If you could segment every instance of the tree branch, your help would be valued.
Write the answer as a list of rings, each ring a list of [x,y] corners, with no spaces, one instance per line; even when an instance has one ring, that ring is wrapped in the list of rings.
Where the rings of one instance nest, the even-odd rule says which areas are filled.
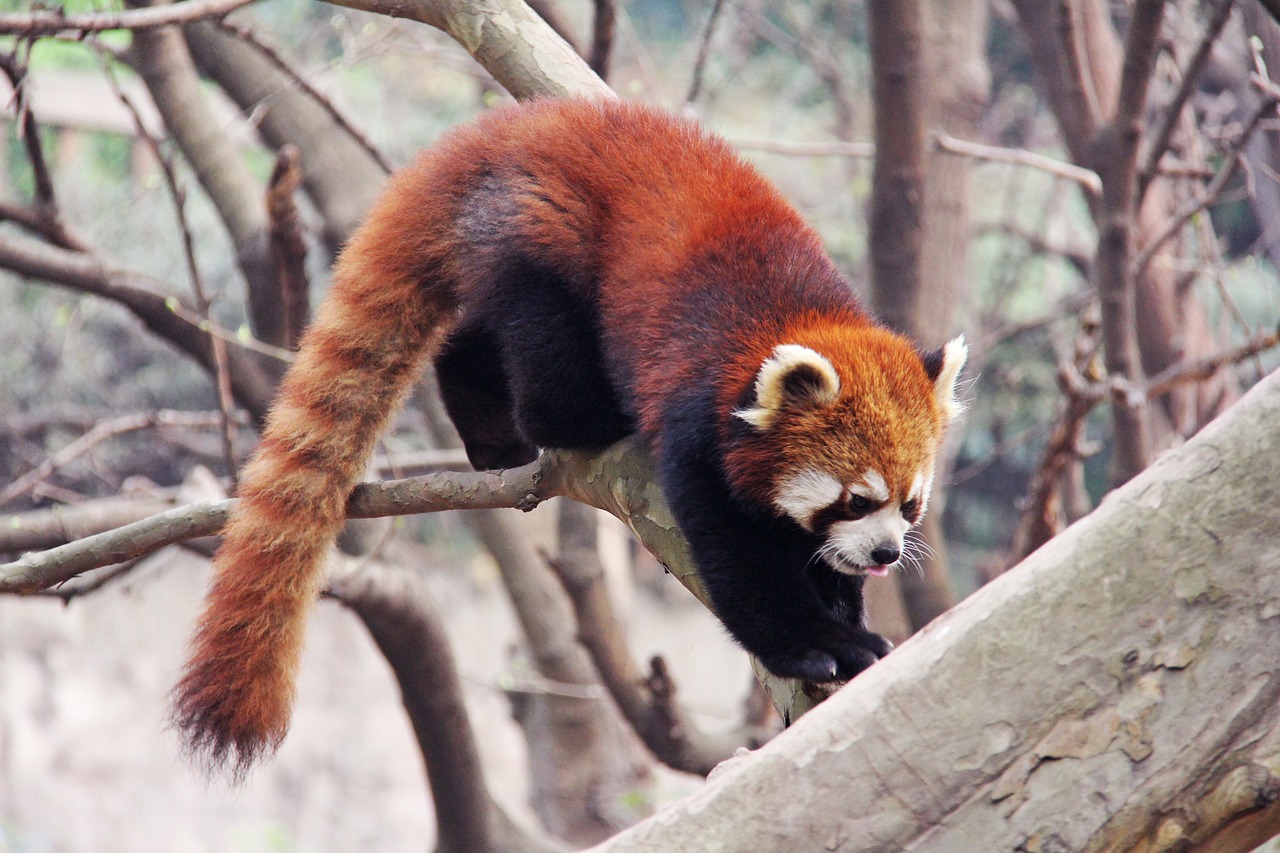
[[[713,735],[696,726],[675,700],[675,686],[661,658],[653,658],[649,676],[643,674],[628,649],[605,584],[604,568],[594,548],[569,548],[562,537],[562,555],[555,558],[542,554],[563,585],[572,603],[578,627],[578,639],[589,652],[602,681],[625,718],[655,756],[671,768],[705,776],[719,763],[731,757],[738,748],[755,748],[768,739],[766,731],[748,726]],[[561,511],[574,511],[566,505]]]
[[[1175,128],[1179,122],[1186,103],[1198,85],[1204,68],[1211,54],[1212,48],[1229,16],[1235,0],[1215,0],[1211,14],[1196,50],[1183,73],[1178,90],[1168,106],[1160,112],[1159,123],[1147,146],[1138,170],[1138,197],[1140,205],[1147,186],[1156,174],[1160,161],[1167,150]]]
[[[1264,93],[1263,100],[1246,123],[1245,127],[1224,156],[1224,163],[1202,194],[1187,200],[1180,210],[1175,211],[1163,228],[1137,255],[1131,265],[1132,275],[1136,278],[1144,274],[1152,259],[1164,244],[1198,213],[1206,209],[1215,202],[1237,171],[1242,161],[1244,148],[1263,119],[1274,113],[1277,105],[1280,101],[1280,91]]]
[[[380,192],[389,169],[384,157],[339,117],[333,106],[299,84],[300,76],[273,60],[278,53],[259,36],[252,44],[207,20],[187,25],[184,29],[190,52],[203,73],[213,79],[246,115],[254,116],[258,131],[268,145],[278,150],[291,143],[300,150],[305,189],[324,221],[324,243],[333,255],[347,241]]]
[[[348,501],[348,519],[406,515],[457,509],[531,508],[554,496],[568,497],[614,514],[632,530],[643,545],[687,588],[714,613],[686,543],[660,491],[650,455],[638,437],[632,436],[598,452],[545,451],[536,461],[520,468],[494,472],[451,472],[357,486]],[[27,594],[60,583],[88,570],[144,556],[172,544],[217,533],[224,524],[235,501],[228,499],[175,508],[124,526],[41,552],[29,553],[10,563],[0,564],[0,593]],[[795,720],[825,698],[831,688],[776,678],[757,665],[756,671],[784,720]],[[618,488],[619,483],[639,485],[631,489]]]
[[[248,314],[256,337],[271,345],[282,346],[284,341],[276,282],[268,248],[268,228],[263,189],[218,121],[214,119],[181,29],[175,27],[135,33],[127,56],[130,63],[145,83],[170,135],[213,205],[234,246],[236,262],[248,288]],[[128,0],[138,5],[148,0]]]
[[[1136,284],[1130,270],[1137,213],[1137,155],[1147,95],[1156,58],[1165,0],[1139,0],[1135,7],[1126,42],[1118,96],[1112,117],[1093,140],[1091,158],[1103,180],[1099,219],[1099,240],[1095,278],[1102,309],[1102,332],[1107,372],[1133,385],[1141,381],[1142,365],[1138,346],[1135,302]],[[1145,468],[1151,455],[1151,441],[1145,412],[1132,408],[1126,398],[1117,394],[1112,408],[1116,446],[1113,474],[1116,483],[1123,483]]]
[[[329,573],[327,594],[343,603],[360,618],[394,672],[405,708],[413,727],[425,765],[436,817],[439,853],[465,853],[495,849],[490,842],[490,801],[485,785],[474,733],[463,701],[458,670],[439,614],[433,603],[420,573],[363,561],[357,569]]]
[[[567,97],[571,96],[616,97],[612,91],[564,39],[559,36],[521,0],[451,0],[334,0],[335,5],[426,23],[443,31],[464,47],[506,90],[519,100],[542,96]]]
[[[696,794],[595,849],[601,852],[704,849],[711,838],[721,850],[756,850],[762,838],[785,839],[787,849],[898,850],[1155,850],[1153,839],[1168,839],[1170,849],[1238,853],[1252,850],[1280,829],[1280,657],[1275,626],[1280,610],[1280,554],[1275,547],[1275,483],[1280,480],[1280,453],[1257,451],[1280,442],[1280,375],[1271,375],[1216,421],[1110,496],[1094,513],[920,632],[785,733],[713,779]]]
[[[79,437],[46,459],[42,463],[0,490],[0,506],[29,491],[59,468],[88,452],[102,442],[124,433],[158,427],[216,427],[222,424],[221,413],[209,413],[166,410],[127,415],[98,423]],[[246,423],[247,419],[242,417],[235,419],[239,423]]]
[[[944,133],[938,132],[932,135],[931,139],[935,148],[950,153],[993,162],[1004,162],[1036,169],[1078,183],[1089,195],[1098,196],[1101,192],[1101,182],[1096,172],[1027,150],[993,146],[956,138]]]
[[[182,2],[153,8],[111,12],[68,14],[62,9],[21,13],[0,14],[0,35],[12,35],[30,38],[66,34],[77,35],[121,29],[144,30],[211,17],[221,17],[254,1],[252,0],[186,0]]]
[[[201,325],[197,316],[177,298],[156,293],[151,282],[142,276],[116,268],[97,255],[71,251],[13,234],[0,234],[0,268],[117,302],[131,312],[153,333],[191,357],[212,373],[214,362],[210,330]],[[276,360],[267,358],[232,340],[228,340],[227,351],[232,388],[239,403],[257,419],[263,417],[274,394],[274,373],[280,369]]]

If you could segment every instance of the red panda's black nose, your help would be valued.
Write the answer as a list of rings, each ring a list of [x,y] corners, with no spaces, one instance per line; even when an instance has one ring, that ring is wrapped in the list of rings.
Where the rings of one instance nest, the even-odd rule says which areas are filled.
[[[871,552],[870,557],[877,565],[888,565],[894,563],[899,559],[901,552],[898,546],[891,544],[884,544],[879,546]]]

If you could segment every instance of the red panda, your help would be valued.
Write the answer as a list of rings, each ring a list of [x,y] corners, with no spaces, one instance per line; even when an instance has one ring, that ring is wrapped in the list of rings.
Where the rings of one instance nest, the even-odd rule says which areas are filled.
[[[322,583],[324,559],[344,519],[344,505],[382,430],[426,361],[434,360],[445,405],[477,469],[530,463],[541,448],[598,448],[638,430],[656,457],[662,486],[719,616],[734,638],[774,673],[818,682],[848,679],[890,651],[888,642],[865,628],[861,583],[899,560],[905,533],[924,512],[943,431],[955,412],[954,386],[967,352],[961,338],[928,354],[879,324],[861,307],[814,232],[774,188],[723,141],[657,109],[617,101],[549,100],[498,109],[448,135],[395,177],[337,261],[332,286],[284,379],[255,456],[248,464],[182,678],[174,690],[174,718],[192,752],[242,769],[281,741],[288,725],[306,617]]]

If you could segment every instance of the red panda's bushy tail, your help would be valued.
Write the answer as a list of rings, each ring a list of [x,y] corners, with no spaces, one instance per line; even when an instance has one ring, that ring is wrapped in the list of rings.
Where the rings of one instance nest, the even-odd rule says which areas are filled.
[[[288,727],[307,614],[322,585],[326,556],[344,520],[347,497],[365,468],[377,438],[451,324],[456,309],[441,261],[446,249],[423,238],[433,232],[408,176],[401,177],[341,255],[330,292],[303,340],[270,413],[256,455],[243,471],[238,503],[224,531],[225,540],[214,561],[215,573],[181,679],[173,692],[172,722],[181,732],[189,753],[212,770],[226,767],[241,777],[255,759],[276,749]]]

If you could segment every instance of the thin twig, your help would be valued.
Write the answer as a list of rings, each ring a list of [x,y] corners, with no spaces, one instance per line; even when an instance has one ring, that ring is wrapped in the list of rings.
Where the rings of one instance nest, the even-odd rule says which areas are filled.
[[[70,14],[61,9],[16,13],[0,14],[0,35],[13,35],[31,38],[67,33],[83,34],[121,29],[138,30],[188,22],[209,17],[220,17],[249,4],[254,0],[187,0],[175,4],[128,10]]]
[[[1080,290],[1068,294],[1057,301],[1053,308],[1046,314],[1020,321],[1011,321],[990,329],[983,334],[976,348],[982,351],[989,351],[999,345],[1019,336],[1046,328],[1052,324],[1076,314],[1085,308],[1094,297],[1092,291]]]
[[[39,123],[31,107],[27,82],[27,67],[13,54],[0,55],[0,68],[9,80],[15,101],[14,112],[19,136],[22,140],[32,170],[34,189],[34,213],[40,225],[31,229],[63,248],[80,252],[88,251],[87,243],[64,224],[57,201],[52,174],[44,154]]]
[[[160,411],[126,415],[99,423],[78,438],[44,460],[40,465],[13,481],[0,492],[0,506],[28,492],[59,469],[85,454],[103,442],[123,434],[151,428],[221,426],[221,414],[174,411]],[[250,419],[241,413],[237,418],[237,423],[248,424]]]
[[[1022,149],[998,147],[956,138],[943,133],[935,133],[931,139],[935,150],[986,161],[1008,163],[1039,170],[1077,183],[1093,196],[1101,192],[1101,181],[1095,172],[1064,161]],[[868,159],[875,157],[875,145],[867,142],[827,141],[817,142],[774,140],[751,138],[735,138],[730,141],[736,148],[790,156],[819,157],[828,156]]]
[[[390,174],[394,169],[381,151],[353,124],[345,116],[331,100],[310,83],[288,58],[250,28],[224,19],[214,21],[218,27],[256,50],[290,80],[292,84],[309,96],[325,111],[339,128],[353,139],[374,161],[385,172]]]
[[[1168,148],[1172,135],[1188,99],[1195,89],[1215,43],[1234,5],[1234,0],[1217,0],[1196,50],[1184,71],[1178,90],[1166,109],[1161,112],[1158,126],[1138,168],[1138,183],[1137,203],[1140,207],[1148,185],[1156,173],[1159,162]]]
[[[692,73],[690,85],[684,101],[685,104],[692,104],[697,98],[702,90],[705,68],[709,55],[709,47],[719,18],[724,5],[724,0],[714,0],[707,22],[703,30],[698,52]]]
[[[1225,162],[1201,196],[1189,199],[1169,220],[1161,231],[1140,251],[1131,264],[1130,273],[1134,278],[1141,276],[1159,249],[1193,217],[1213,204],[1239,168],[1243,149],[1257,127],[1267,113],[1274,111],[1280,100],[1280,92],[1268,95],[1255,111],[1227,154]]]
[[[119,100],[132,117],[138,138],[142,140],[158,161],[173,203],[182,239],[182,246],[198,314],[205,318],[211,317],[211,303],[204,289],[194,249],[194,241],[185,211],[185,192],[179,183],[171,161],[162,150],[158,142],[148,131],[136,106],[118,83],[109,66],[104,65],[104,71]],[[235,406],[225,339],[211,335],[215,385],[221,417],[221,438],[227,466],[234,492],[237,479],[237,464],[234,451],[233,434],[233,413]]]
[[[56,587],[34,593],[35,596],[56,598],[66,604],[77,598],[88,595],[101,590],[116,581],[125,578],[142,562],[142,558],[136,558],[105,569],[86,582],[69,586],[60,585]]]
[[[1143,390],[1147,398],[1152,399],[1162,396],[1180,384],[1209,379],[1219,370],[1226,366],[1240,363],[1280,344],[1280,330],[1258,334],[1232,348],[1191,361],[1178,362],[1148,380]]]
[[[168,297],[165,301],[165,307],[176,316],[212,338],[242,346],[246,349],[272,358],[287,364],[291,364],[295,357],[292,351],[266,343],[248,335],[243,335],[219,325],[209,318],[204,317],[188,308],[176,297]]]
[[[741,149],[791,156],[816,157],[832,156],[862,159],[869,159],[875,157],[875,147],[873,143],[836,141],[806,142],[743,138],[730,140],[734,146]]]
[[[1095,172],[1069,163],[1022,149],[1005,148],[959,139],[938,131],[932,137],[932,143],[937,150],[989,161],[1011,163],[1037,169],[1076,182],[1092,195],[1097,196],[1102,192],[1101,180]]]

